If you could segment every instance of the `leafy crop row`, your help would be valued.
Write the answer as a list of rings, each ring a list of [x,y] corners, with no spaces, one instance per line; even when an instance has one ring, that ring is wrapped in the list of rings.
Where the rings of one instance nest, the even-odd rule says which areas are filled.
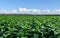
[[[60,38],[60,16],[0,16],[0,38]]]

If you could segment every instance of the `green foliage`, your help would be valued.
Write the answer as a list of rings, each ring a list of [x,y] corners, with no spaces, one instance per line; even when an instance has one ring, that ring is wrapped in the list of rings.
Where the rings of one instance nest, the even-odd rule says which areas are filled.
[[[0,16],[0,38],[60,38],[60,16]]]

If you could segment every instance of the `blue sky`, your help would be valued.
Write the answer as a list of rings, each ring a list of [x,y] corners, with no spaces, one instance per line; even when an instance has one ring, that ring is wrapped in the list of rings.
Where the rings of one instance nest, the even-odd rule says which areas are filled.
[[[60,0],[0,0],[0,9],[9,9],[7,10],[12,9],[25,8],[30,8],[43,9],[59,9],[60,7]]]
[[[38,9],[41,10],[45,11],[43,10],[47,11],[45,10],[48,9],[48,11],[54,9],[54,13],[56,11],[60,12],[60,0],[0,0],[0,10],[3,9],[3,11],[10,10],[12,10],[16,12],[18,10],[22,10],[19,8],[22,8],[26,13],[26,10],[30,9],[34,9],[35,12],[37,10],[38,12]],[[57,9],[58,9],[58,10],[57,11]]]

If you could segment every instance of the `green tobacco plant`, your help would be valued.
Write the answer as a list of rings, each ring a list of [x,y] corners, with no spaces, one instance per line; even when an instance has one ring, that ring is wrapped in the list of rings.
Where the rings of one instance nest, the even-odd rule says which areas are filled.
[[[60,38],[60,16],[22,16],[24,15],[21,16],[17,16],[19,15],[15,16],[9,16],[11,15],[7,16],[2,16],[4,15],[0,16],[0,38]]]

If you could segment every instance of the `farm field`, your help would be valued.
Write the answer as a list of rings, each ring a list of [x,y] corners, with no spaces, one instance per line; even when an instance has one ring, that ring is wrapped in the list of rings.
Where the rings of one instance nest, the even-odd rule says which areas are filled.
[[[0,15],[0,38],[60,38],[60,16],[36,16],[24,15],[20,15],[22,16],[18,15]]]

